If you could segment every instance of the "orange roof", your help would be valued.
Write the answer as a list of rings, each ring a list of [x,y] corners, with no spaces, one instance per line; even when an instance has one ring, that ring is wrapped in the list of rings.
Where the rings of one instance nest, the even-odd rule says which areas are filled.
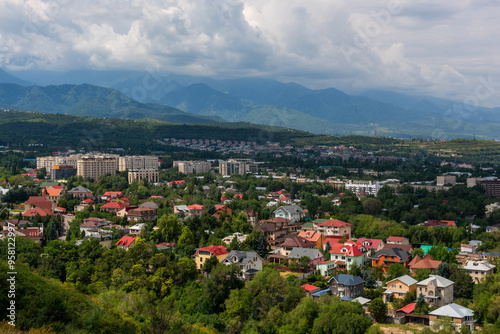
[[[190,210],[202,210],[206,208],[202,205],[198,204],[192,204],[194,205],[189,205],[188,208]]]
[[[434,260],[432,256],[429,253],[422,258],[421,259],[418,255],[414,258],[412,260],[408,265],[409,268],[412,269],[426,268],[429,269],[435,269],[443,262],[435,260]]]
[[[391,236],[387,238],[387,241],[402,241],[406,239],[405,237],[403,237]]]
[[[60,196],[61,192],[62,192],[62,188],[58,188],[46,187],[43,191],[43,193],[49,196]]]
[[[135,241],[136,237],[127,236],[123,236],[116,244],[116,245],[127,246],[127,247],[129,246]]]
[[[402,308],[399,309],[395,312],[397,312],[401,311],[408,314],[414,311],[416,306],[416,304],[415,302],[407,305]]]
[[[54,216],[54,213],[53,213],[49,210],[37,208],[33,209],[31,209],[22,214],[23,217],[33,217],[37,215],[38,213],[41,217],[48,216]]]
[[[102,195],[105,196],[120,195],[121,195],[122,192],[120,191],[114,191],[116,192],[111,191],[107,191]]]
[[[200,250],[210,252],[212,256],[217,256],[221,255],[228,254],[227,247],[221,245],[221,246],[210,245],[210,246],[199,248],[196,252],[197,255]]]
[[[317,242],[322,236],[323,235],[319,232],[315,231],[302,231],[300,232],[299,232],[298,236],[310,241]]]

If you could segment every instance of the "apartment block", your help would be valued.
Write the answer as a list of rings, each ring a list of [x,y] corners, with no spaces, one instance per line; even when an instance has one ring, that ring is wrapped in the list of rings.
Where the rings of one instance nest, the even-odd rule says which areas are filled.
[[[173,164],[173,168],[178,167],[179,172],[186,174],[199,173],[206,173],[210,172],[211,167],[211,163],[207,161],[174,161]]]
[[[100,176],[109,174],[112,175],[116,174],[118,166],[118,156],[114,155],[87,155],[83,156],[77,160],[77,175],[84,177],[82,178],[96,179]]]
[[[144,169],[149,170],[158,169],[159,165],[157,156],[122,156],[124,157],[119,157],[118,162],[118,170],[121,171],[130,170],[128,171]]]
[[[219,170],[220,174],[224,175],[228,175],[237,174],[243,175],[249,172],[256,172],[258,169],[257,165],[253,159],[230,159],[226,161],[219,161]]]
[[[159,174],[158,169],[141,169],[139,170],[132,170],[128,172],[128,180],[129,184],[136,180],[140,180],[145,179],[149,183],[155,183],[159,182]]]

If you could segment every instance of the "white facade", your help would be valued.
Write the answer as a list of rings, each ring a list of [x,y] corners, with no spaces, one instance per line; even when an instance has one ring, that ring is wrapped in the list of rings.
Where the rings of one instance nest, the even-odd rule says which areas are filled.
[[[345,189],[349,190],[354,193],[357,194],[363,192],[364,192],[371,195],[377,195],[379,190],[382,188],[382,184],[378,181],[357,181],[349,180],[345,185]]]

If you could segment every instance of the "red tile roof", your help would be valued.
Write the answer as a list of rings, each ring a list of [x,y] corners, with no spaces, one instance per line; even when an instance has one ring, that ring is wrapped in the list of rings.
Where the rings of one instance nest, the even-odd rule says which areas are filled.
[[[38,213],[41,217],[48,216],[53,216],[55,215],[52,211],[44,209],[36,208],[32,209],[31,209],[22,214],[23,217],[33,217],[37,215]]]
[[[407,305],[402,308],[401,308],[396,311],[397,312],[401,311],[408,314],[413,312],[415,310],[416,304],[415,302]]]
[[[358,244],[362,245],[367,248],[371,248],[375,249],[378,248],[378,247],[382,241],[381,239],[373,239],[363,238],[359,238],[357,241]],[[364,242],[365,244],[365,240],[368,244],[367,245],[363,245]]]
[[[409,269],[414,269],[425,268],[433,270],[437,268],[442,262],[440,261],[434,260],[432,256],[429,253],[422,258],[421,259],[418,255],[414,258],[412,260],[408,265]]]
[[[332,246],[330,253],[339,254],[344,254],[347,256],[357,257],[358,256],[362,256],[363,254],[364,253],[359,250],[359,246],[355,245],[344,244],[340,243],[337,243]],[[344,252],[341,250],[345,249],[345,251]]]
[[[52,202],[46,199],[42,196],[30,196],[29,199],[23,204],[31,204],[37,207],[42,208],[48,210],[52,210]]]
[[[316,290],[320,288],[310,284],[305,284],[301,286],[300,287],[306,291],[310,292]]]
[[[387,241],[402,241],[407,238],[404,237],[391,236],[387,238]]]
[[[227,247],[221,245],[221,246],[210,245],[210,246],[199,248],[196,252],[197,255],[200,250],[210,252],[212,256],[217,256],[221,255],[228,254]]]
[[[135,241],[136,237],[127,236],[123,236],[116,244],[118,246],[124,246],[128,247]]]
[[[351,224],[341,221],[337,219],[331,219],[324,222],[318,224],[318,226],[327,226],[336,227],[351,226]]]
[[[202,210],[206,208],[202,205],[198,204],[192,204],[194,205],[189,205],[188,208],[190,210]]]
[[[127,206],[126,205],[126,204],[119,202],[111,202],[107,203],[100,207],[103,209],[121,209]]]
[[[108,191],[104,193],[103,196],[108,196],[117,195],[117,196],[121,195],[122,192],[118,192]]]

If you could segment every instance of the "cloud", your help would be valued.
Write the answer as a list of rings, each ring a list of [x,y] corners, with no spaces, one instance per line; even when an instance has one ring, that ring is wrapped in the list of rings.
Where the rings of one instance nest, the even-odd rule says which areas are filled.
[[[87,0],[5,0],[0,16],[0,66],[13,70],[27,68],[62,70],[91,68],[98,69],[144,69],[152,66],[166,72],[219,77],[259,76],[296,81],[316,88],[332,86],[352,93],[367,89],[392,89],[459,99],[470,94],[481,76],[492,75],[500,80],[500,70],[495,66],[500,52],[496,36],[500,23],[496,17],[500,4],[495,1],[456,1],[362,0],[344,1],[262,0],[106,0],[98,2]],[[500,97],[497,93],[489,102],[500,105]]]

